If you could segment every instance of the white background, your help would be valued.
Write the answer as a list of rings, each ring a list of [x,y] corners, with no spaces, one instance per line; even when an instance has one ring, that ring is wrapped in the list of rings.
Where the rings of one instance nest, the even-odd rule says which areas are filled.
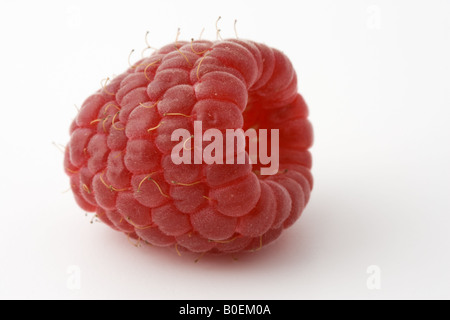
[[[450,25],[448,1],[260,1],[125,1],[121,4],[111,1],[22,1],[2,0],[0,4],[0,98],[1,108],[0,135],[1,154],[0,161],[0,298],[39,298],[262,299],[354,298],[358,299],[403,298],[450,298]],[[174,250],[163,250],[149,247],[138,249],[128,243],[126,237],[100,224],[90,224],[69,193],[61,193],[70,186],[63,171],[62,154],[52,145],[52,141],[64,144],[69,140],[68,127],[83,99],[99,88],[101,79],[122,72],[126,67],[129,50],[145,48],[144,35],[149,29],[151,46],[159,47],[175,40],[177,27],[181,27],[181,39],[197,38],[202,28],[206,28],[204,38],[215,39],[215,21],[221,15],[222,37],[234,37],[233,22],[236,17],[239,35],[283,50],[291,59],[298,73],[300,90],[309,104],[315,130],[314,163],[315,188],[310,204],[297,224],[285,232],[279,241],[259,253],[238,255],[238,262],[229,257],[205,258],[194,264],[195,256],[178,257]],[[377,265],[381,271],[381,290],[369,290],[367,267]],[[80,290],[72,281],[80,270]]]

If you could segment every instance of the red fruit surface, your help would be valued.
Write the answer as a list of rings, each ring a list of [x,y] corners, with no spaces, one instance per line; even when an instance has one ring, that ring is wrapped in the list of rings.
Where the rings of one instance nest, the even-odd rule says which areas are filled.
[[[135,64],[85,101],[70,130],[71,138],[66,150],[64,163],[66,172],[69,176],[75,200],[83,210],[96,213],[99,219],[113,229],[120,231],[135,239],[140,239],[152,245],[199,253],[230,253],[257,250],[278,238],[284,229],[292,225],[300,216],[308,202],[313,185],[310,148],[313,141],[312,127],[308,119],[308,109],[302,97],[297,91],[297,77],[290,61],[282,52],[262,44],[244,40],[226,40],[214,42],[206,41],[180,42],[166,46]],[[193,133],[193,121],[203,121],[203,131],[211,128],[222,130],[243,128],[280,129],[279,171],[276,175],[264,176],[259,174],[260,164],[174,164],[170,157],[171,150],[178,142],[171,142],[171,134],[175,129],[184,128]]]

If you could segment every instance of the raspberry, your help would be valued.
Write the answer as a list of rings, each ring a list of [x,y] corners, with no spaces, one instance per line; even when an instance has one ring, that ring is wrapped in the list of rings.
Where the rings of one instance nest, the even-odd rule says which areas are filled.
[[[155,246],[176,248],[177,252],[186,251],[201,253],[230,253],[257,250],[278,238],[282,232],[298,219],[308,202],[313,185],[310,148],[313,140],[312,127],[308,119],[308,109],[302,97],[297,91],[297,77],[290,61],[282,52],[259,43],[233,39],[213,42],[207,41],[177,42],[163,47],[134,65],[87,99],[70,128],[71,138],[65,153],[65,171],[70,177],[73,194],[80,207],[86,211],[95,212],[102,222],[134,239],[142,240]],[[174,164],[170,156],[173,147],[180,142],[170,140],[172,132],[181,127],[193,133],[193,121],[202,121],[202,131],[213,128],[223,131],[240,128],[279,129],[279,172],[268,176],[258,175],[262,164]]]

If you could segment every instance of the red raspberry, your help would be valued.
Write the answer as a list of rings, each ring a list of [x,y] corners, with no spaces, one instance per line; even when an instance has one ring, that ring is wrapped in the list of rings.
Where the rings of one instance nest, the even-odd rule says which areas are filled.
[[[86,211],[96,212],[99,219],[114,229],[155,246],[163,246],[200,253],[231,253],[258,249],[274,240],[299,218],[309,199],[313,181],[310,171],[312,162],[309,150],[313,137],[311,123],[307,120],[308,109],[301,95],[297,93],[297,78],[290,61],[284,54],[263,44],[242,40],[226,40],[215,42],[203,41],[183,42],[167,45],[131,67],[85,101],[70,130],[71,136],[65,155],[65,169],[71,180],[72,189],[77,203]],[[171,134],[175,129],[184,128],[193,133],[193,120],[203,121],[203,130],[210,128],[224,129],[251,128],[280,129],[280,165],[278,174],[270,176],[257,175],[260,164],[212,164],[175,165],[170,158],[171,149],[179,142],[171,142]]]

